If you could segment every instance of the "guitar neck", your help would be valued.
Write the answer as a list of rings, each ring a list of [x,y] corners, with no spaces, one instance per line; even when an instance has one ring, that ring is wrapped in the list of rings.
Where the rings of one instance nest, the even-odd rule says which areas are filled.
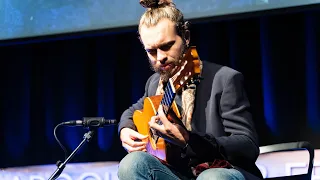
[[[167,115],[170,108],[174,100],[176,93],[176,92],[171,79],[169,79],[169,81],[165,89],[164,94],[160,103],[162,105],[164,113],[166,114],[164,115]]]
[[[172,104],[176,94],[176,92],[172,82],[171,78],[170,78],[168,83],[166,87],[165,88],[164,94],[161,100],[160,105],[162,105],[164,113],[167,117],[170,108]],[[155,143],[157,143],[159,138],[158,134],[157,136],[155,132],[151,127],[150,132],[151,137],[155,140]],[[162,121],[160,120],[156,122],[157,124],[162,125]],[[158,115],[158,112],[155,114]]]

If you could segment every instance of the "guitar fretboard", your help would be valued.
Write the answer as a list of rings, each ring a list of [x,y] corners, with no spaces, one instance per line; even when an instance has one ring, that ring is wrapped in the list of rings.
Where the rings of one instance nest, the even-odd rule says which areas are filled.
[[[167,115],[170,108],[172,104],[176,94],[173,84],[171,79],[170,79],[168,84],[165,89],[165,92],[162,99],[160,103],[163,107],[163,112],[164,110],[165,115]]]
[[[164,94],[160,103],[162,105],[163,109],[165,115],[167,115],[172,104],[174,100],[176,93],[171,79],[169,79],[169,81],[165,89]],[[150,132],[150,133],[152,137],[155,141],[157,143],[159,137],[152,128]],[[157,124],[162,125],[162,121],[158,121]],[[158,116],[158,111],[157,114]]]

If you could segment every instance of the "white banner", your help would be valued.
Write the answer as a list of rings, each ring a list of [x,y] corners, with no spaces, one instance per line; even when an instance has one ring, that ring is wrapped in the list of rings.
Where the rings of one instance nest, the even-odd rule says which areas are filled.
[[[118,166],[118,162],[95,162],[93,163],[71,163],[67,164],[64,170],[57,180],[118,180],[117,175]],[[47,180],[53,173],[56,169],[56,165],[42,165],[38,166],[30,166],[26,167],[10,168],[0,171],[0,180]]]
[[[261,154],[258,159],[256,163],[265,178],[268,177],[275,177],[293,175],[299,174],[303,174],[307,172],[308,163],[309,159],[309,155],[307,151],[292,151],[290,152],[282,152],[265,154]],[[118,162],[93,162],[89,163],[68,163],[58,180],[118,180],[117,175],[118,166]],[[23,167],[11,168],[0,170],[0,180],[47,180],[52,174],[56,169],[56,165],[41,165],[37,166],[31,166]],[[314,163],[312,180],[320,180],[320,150],[315,150],[315,156]]]

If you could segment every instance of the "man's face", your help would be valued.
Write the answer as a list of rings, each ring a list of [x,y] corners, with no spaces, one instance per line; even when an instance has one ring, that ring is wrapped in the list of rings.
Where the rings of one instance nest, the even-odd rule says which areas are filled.
[[[141,40],[143,44],[149,58],[151,67],[155,72],[159,72],[163,80],[166,81],[171,77],[175,67],[179,65],[179,60],[181,59],[185,46],[185,44],[181,37],[177,34],[175,24],[171,21],[167,19],[162,19],[156,26],[148,27],[142,25],[140,31]]]

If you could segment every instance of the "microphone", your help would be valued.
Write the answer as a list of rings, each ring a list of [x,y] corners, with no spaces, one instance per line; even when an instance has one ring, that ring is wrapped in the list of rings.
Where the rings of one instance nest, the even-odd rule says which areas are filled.
[[[72,126],[76,126],[91,127],[95,127],[97,128],[106,126],[110,125],[114,125],[118,123],[117,122],[115,119],[104,119],[104,117],[83,117],[83,119],[81,120],[76,120],[64,122],[63,121],[62,125]]]

